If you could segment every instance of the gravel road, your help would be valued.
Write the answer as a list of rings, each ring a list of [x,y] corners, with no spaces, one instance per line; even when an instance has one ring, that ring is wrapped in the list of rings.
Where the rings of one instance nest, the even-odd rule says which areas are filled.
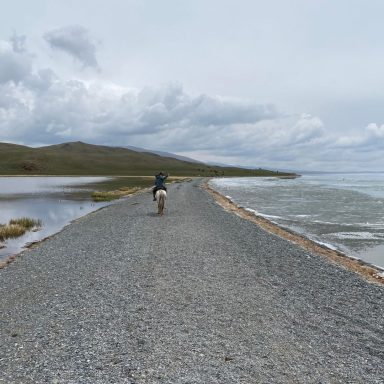
[[[133,196],[85,217],[70,225],[61,232],[23,255],[0,273],[0,383],[149,383],[207,383],[306,383],[384,383],[384,288],[367,282],[358,276],[265,231],[253,224],[223,210],[196,181],[170,186],[167,211],[163,217],[156,216],[154,203],[149,193]]]

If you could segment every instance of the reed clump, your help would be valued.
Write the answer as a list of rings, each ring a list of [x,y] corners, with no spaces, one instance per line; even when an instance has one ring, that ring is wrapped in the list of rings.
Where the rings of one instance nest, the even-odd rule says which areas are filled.
[[[15,219],[11,219],[9,223],[11,225],[18,225],[23,227],[27,229],[28,230],[35,227],[41,227],[41,220],[38,220],[26,217],[22,217],[22,218]]]
[[[17,219],[11,219],[8,224],[0,224],[0,242],[10,238],[16,238],[21,236],[25,234],[29,229],[41,227],[41,220],[37,220],[25,217]]]
[[[110,201],[115,200],[120,198],[131,194],[141,189],[140,187],[123,187],[116,190],[110,191],[96,191],[91,194],[93,201],[97,202]]]
[[[26,228],[25,228],[20,225],[14,224],[8,224],[0,226],[0,240],[3,241],[9,238],[15,238],[23,235],[27,231]]]

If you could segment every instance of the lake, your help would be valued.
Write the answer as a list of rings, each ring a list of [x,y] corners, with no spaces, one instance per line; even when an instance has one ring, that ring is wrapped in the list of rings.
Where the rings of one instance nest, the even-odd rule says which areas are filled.
[[[140,186],[151,185],[152,181],[148,178],[110,177],[0,177],[0,224],[7,224],[11,218],[29,217],[42,220],[42,228],[35,232],[30,231],[16,239],[8,239],[3,242],[4,248],[0,248],[0,260],[5,259],[9,256],[19,253],[28,244],[39,241],[58,232],[72,221],[91,212],[111,204],[111,202],[92,202],[91,193],[95,190],[112,190],[123,186],[142,185]]]
[[[366,174],[352,173],[328,173],[326,174],[305,174],[301,177],[293,179],[270,178],[232,178],[212,179],[210,183],[216,189],[223,194],[230,197],[237,204],[252,212],[280,225],[286,227],[330,248],[335,248],[350,256],[358,258],[384,269],[384,173],[370,173]]]

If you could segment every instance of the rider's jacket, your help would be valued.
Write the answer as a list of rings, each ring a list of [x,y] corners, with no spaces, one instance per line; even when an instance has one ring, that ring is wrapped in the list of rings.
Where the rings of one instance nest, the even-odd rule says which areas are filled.
[[[155,186],[158,187],[165,187],[165,179],[169,176],[165,175],[167,176],[161,175],[156,175]]]

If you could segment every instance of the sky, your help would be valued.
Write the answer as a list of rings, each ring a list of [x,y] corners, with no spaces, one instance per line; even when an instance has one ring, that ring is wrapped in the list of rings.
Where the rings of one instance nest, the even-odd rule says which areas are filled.
[[[134,146],[171,152],[204,161],[259,168],[322,171],[353,171],[384,170],[384,24],[382,20],[384,5],[383,0],[190,0],[12,0],[2,5],[0,29],[0,142],[39,146],[74,141],[113,146]]]

